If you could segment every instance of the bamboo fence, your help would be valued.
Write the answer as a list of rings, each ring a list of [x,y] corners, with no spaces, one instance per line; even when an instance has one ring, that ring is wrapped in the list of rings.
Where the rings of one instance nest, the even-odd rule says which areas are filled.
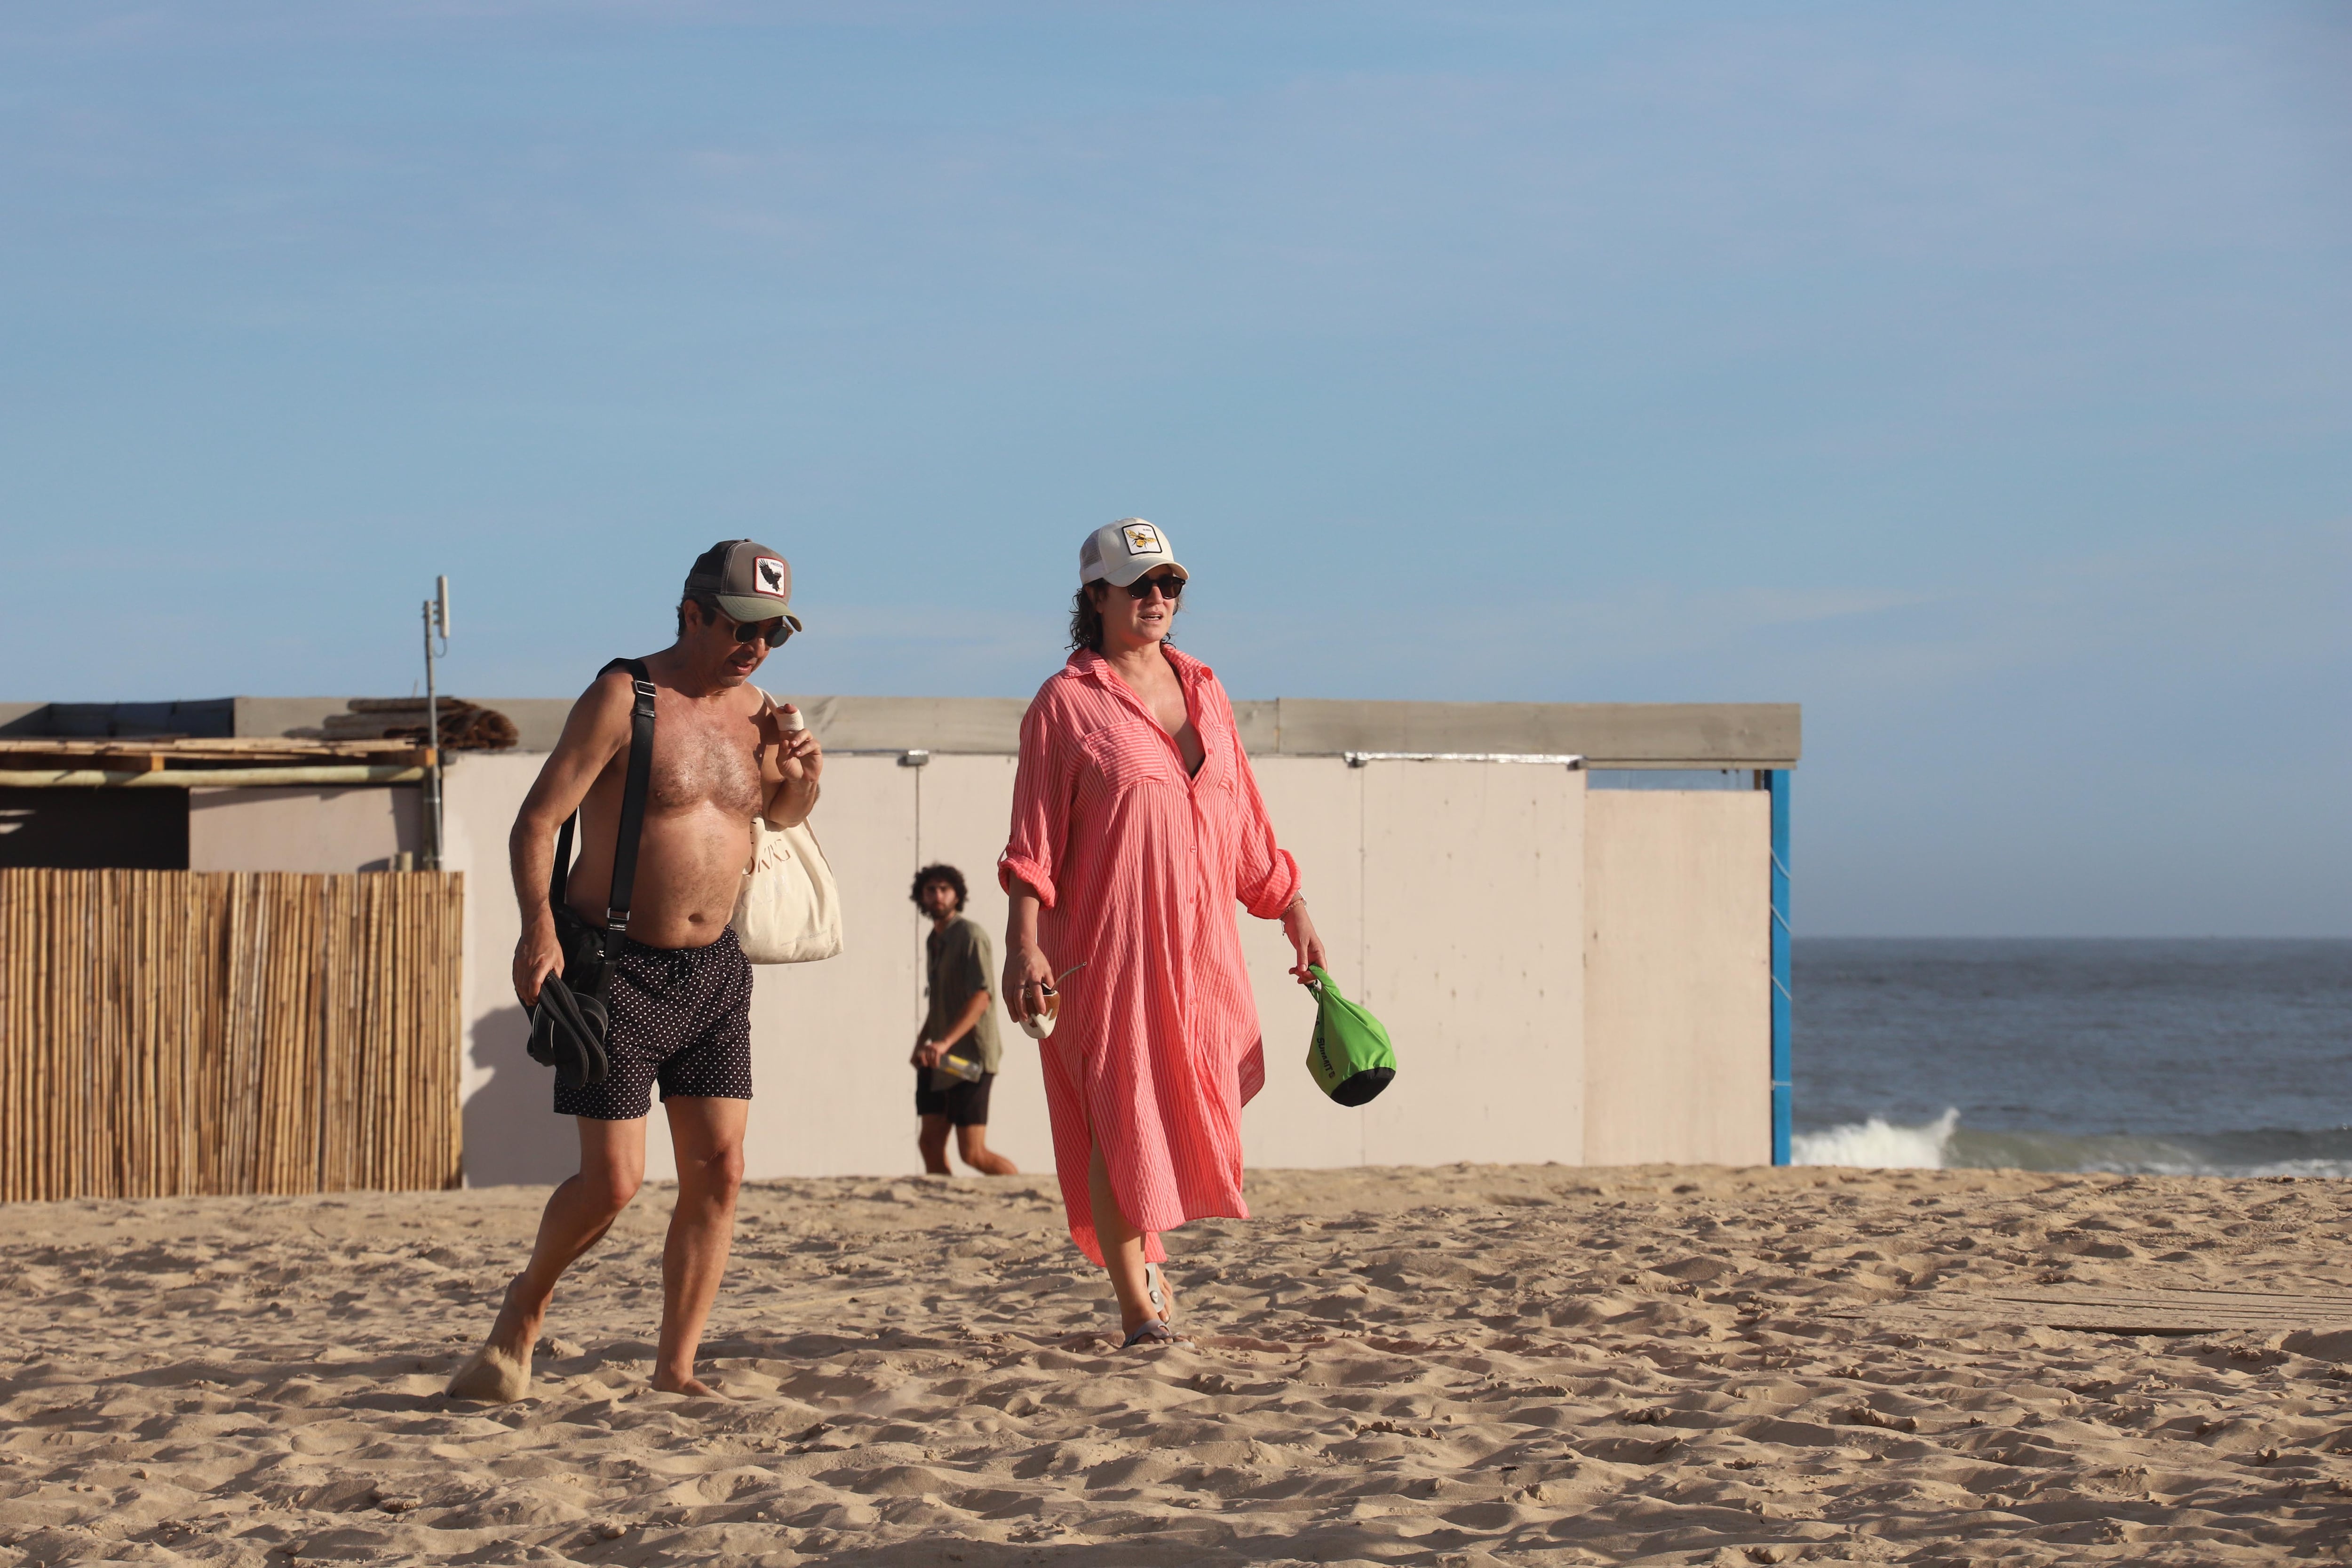
[[[320,875],[0,868],[0,1200],[446,1188],[459,1182],[458,1051],[462,874]]]

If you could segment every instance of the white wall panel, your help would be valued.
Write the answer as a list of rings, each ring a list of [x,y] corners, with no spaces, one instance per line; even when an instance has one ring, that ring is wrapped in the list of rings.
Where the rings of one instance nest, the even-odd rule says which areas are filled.
[[[1389,761],[1364,768],[1364,1000],[1390,1030],[1401,1060],[1396,1082],[1366,1110],[1365,1161],[1371,1163],[1431,1163],[1461,1161],[1579,1163],[1583,1157],[1585,1050],[1582,947],[1586,774],[1561,766]]]
[[[1326,1167],[1359,1164],[1364,1157],[1364,1110],[1337,1106],[1321,1094],[1304,1065],[1315,1013],[1313,1001],[1288,973],[1296,956],[1280,926],[1236,910],[1265,1042],[1267,1085],[1244,1113],[1245,1161],[1251,1167]],[[1310,910],[1328,947],[1332,973],[1343,994],[1354,995],[1364,982],[1361,882],[1362,840],[1362,774],[1337,758],[1265,757],[1253,764],[1279,841],[1299,862]]]
[[[520,805],[547,758],[535,754],[460,755],[444,772],[445,867],[466,873],[465,974],[462,982],[464,1165],[469,1185],[556,1182],[578,1168],[578,1140],[572,1122],[552,1115],[552,1072],[527,1056],[528,1020],[513,992],[512,961],[521,925],[509,863],[508,840]]]
[[[1594,1043],[1586,1119],[1585,1159],[1593,1163],[1658,1162],[1762,1163],[1769,1162],[1769,795],[1760,791],[1601,791],[1591,795],[1587,931],[1588,1031]]]

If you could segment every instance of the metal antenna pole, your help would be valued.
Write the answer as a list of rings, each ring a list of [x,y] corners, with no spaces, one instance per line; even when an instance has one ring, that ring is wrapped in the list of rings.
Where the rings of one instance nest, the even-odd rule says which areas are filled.
[[[439,742],[436,671],[436,635],[445,656],[450,632],[448,578],[445,574],[436,579],[436,595],[423,605],[425,662],[427,772],[425,794],[427,846],[425,868],[440,870],[444,853],[442,747]]]
[[[443,847],[440,749],[438,740],[435,637],[435,603],[429,598],[423,605],[427,722],[426,726],[427,768],[425,788],[426,842],[423,868],[436,871],[440,868]]]

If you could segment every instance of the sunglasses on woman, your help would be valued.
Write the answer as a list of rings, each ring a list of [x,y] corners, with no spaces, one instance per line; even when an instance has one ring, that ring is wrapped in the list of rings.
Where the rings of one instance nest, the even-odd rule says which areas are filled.
[[[1148,576],[1126,585],[1125,591],[1131,597],[1138,600],[1146,599],[1155,587],[1171,603],[1179,598],[1188,580],[1182,576],[1169,575],[1165,576]]]

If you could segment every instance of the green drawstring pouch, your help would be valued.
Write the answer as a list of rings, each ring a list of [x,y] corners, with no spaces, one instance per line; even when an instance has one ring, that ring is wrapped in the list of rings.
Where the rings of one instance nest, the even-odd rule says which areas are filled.
[[[1310,967],[1318,1010],[1307,1056],[1308,1069],[1326,1096],[1343,1106],[1361,1106],[1378,1096],[1395,1076],[1396,1060],[1386,1028],[1365,1008],[1344,998],[1322,967]]]

